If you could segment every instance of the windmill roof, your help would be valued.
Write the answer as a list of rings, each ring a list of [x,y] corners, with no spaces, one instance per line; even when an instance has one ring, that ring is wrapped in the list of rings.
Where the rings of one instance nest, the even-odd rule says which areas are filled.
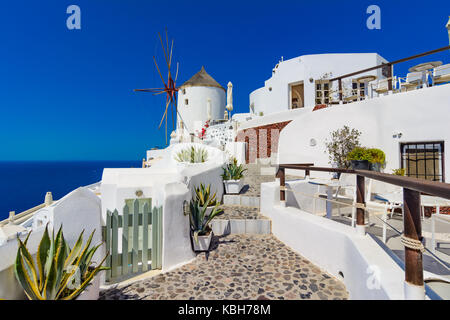
[[[198,72],[188,80],[181,85],[180,88],[199,86],[213,87],[217,87],[222,89],[225,90],[219,83],[206,72],[204,67],[202,66],[201,70]]]

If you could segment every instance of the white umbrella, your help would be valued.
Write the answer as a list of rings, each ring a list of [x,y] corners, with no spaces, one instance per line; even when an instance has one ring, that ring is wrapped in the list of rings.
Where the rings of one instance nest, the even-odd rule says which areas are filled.
[[[207,98],[207,116],[208,120],[211,120],[212,116],[212,112],[211,99],[209,98]]]
[[[449,44],[450,42],[450,17],[449,15],[449,20],[446,25],[446,27],[448,31],[449,39]]]
[[[227,102],[226,109],[231,112],[233,110],[232,97],[232,88],[233,86],[231,82],[229,82],[227,87]]]

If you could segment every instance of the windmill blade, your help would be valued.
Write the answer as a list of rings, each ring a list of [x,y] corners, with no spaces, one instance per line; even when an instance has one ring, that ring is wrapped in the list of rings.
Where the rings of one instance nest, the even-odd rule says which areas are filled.
[[[160,128],[164,120],[164,118],[168,117],[167,116],[167,112],[170,101],[171,100],[167,100],[165,111],[159,125],[158,129]]]
[[[169,64],[168,68],[169,66],[169,72],[171,68],[172,57],[173,53],[174,40],[172,39],[171,47],[170,52],[169,60]]]
[[[147,88],[145,89],[133,89],[134,92],[164,92],[165,88]]]
[[[167,87],[166,82],[165,84],[164,78],[163,78],[158,65],[154,56],[153,55],[153,59],[158,72],[163,83],[165,87]]]
[[[164,54],[167,65],[169,66],[169,62],[167,53],[162,40],[161,34],[158,31],[158,34],[161,44]],[[170,68],[169,70],[169,77],[170,75]]]

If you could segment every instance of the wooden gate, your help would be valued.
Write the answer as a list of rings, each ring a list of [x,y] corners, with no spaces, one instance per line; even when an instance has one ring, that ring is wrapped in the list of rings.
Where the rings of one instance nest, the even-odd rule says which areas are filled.
[[[106,281],[111,282],[118,278],[131,274],[148,271],[150,269],[160,269],[162,266],[162,207],[157,208],[152,206],[152,201],[149,197],[148,199],[135,199],[125,200],[126,204],[123,210],[123,215],[119,215],[117,210],[107,212],[106,226],[104,229],[104,239],[106,243],[106,249],[109,253],[106,262],[106,266],[112,268],[106,271]]]

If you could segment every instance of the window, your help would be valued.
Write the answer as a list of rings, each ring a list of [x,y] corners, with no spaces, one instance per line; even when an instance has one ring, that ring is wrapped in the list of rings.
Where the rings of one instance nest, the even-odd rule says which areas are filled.
[[[358,98],[358,91],[359,93],[360,99],[358,100],[364,100],[365,96],[365,83],[361,82],[362,83],[359,83],[355,80],[353,80],[352,83],[352,97],[354,97],[356,98],[352,100],[357,102]]]
[[[402,168],[404,168],[406,176],[435,181],[444,181],[444,142],[429,142],[407,143],[401,143],[401,154]]]
[[[315,103],[316,105],[323,104],[329,104],[330,100],[330,84],[328,80],[316,80],[315,84],[316,94],[315,99]]]
[[[188,105],[188,99],[185,99],[185,105]]]

